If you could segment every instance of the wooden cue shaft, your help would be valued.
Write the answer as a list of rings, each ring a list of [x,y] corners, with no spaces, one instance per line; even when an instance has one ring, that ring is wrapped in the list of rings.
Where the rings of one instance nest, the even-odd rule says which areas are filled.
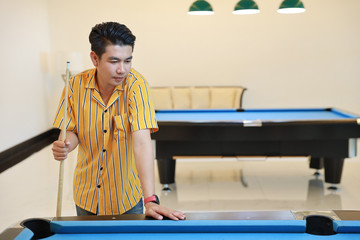
[[[64,112],[62,128],[60,138],[61,141],[65,141],[66,137],[66,132],[67,114],[68,96],[68,92],[69,76],[70,72],[69,69],[70,63],[69,61],[67,62],[66,73],[65,87],[64,106]],[[60,161],[59,176],[58,189],[57,204],[56,217],[60,217],[61,215],[62,203],[63,187],[64,167],[64,160]]]

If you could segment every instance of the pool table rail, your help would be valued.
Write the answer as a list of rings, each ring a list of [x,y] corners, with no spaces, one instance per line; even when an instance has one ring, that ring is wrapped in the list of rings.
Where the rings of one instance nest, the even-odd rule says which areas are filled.
[[[279,230],[283,232],[280,228],[281,224],[291,225],[291,231],[306,231],[304,225],[307,220],[303,220],[310,215],[319,215],[332,218],[334,232],[354,232],[359,231],[360,219],[360,211],[350,210],[314,211],[292,210],[294,211],[250,211],[228,212],[186,212],[187,220],[178,222],[167,220],[162,221],[154,220],[142,214],[137,214],[106,216],[81,216],[57,217],[45,219],[45,222],[49,223],[57,231],[76,231],[77,235],[80,230],[73,226],[78,225],[83,227],[82,231],[94,231],[94,227],[101,231],[99,225],[108,225],[108,231],[121,231],[116,228],[120,225],[126,232],[125,226],[133,228],[139,225],[144,225],[143,231],[148,231],[151,225],[156,225],[156,229],[149,231],[178,231],[174,228],[184,228],[188,231],[199,231],[192,228],[191,224],[205,226],[210,232],[212,230],[211,224],[219,225],[225,231],[231,230],[233,231],[254,231],[254,227],[248,225],[258,226],[256,228],[264,226],[263,231],[270,231],[274,232],[274,229],[267,229],[277,225]],[[12,227],[1,233],[0,239],[32,239],[33,233],[29,230],[18,225]],[[168,226],[173,230],[164,230],[160,228]],[[236,230],[236,225],[241,226]],[[248,230],[245,229],[249,226]]]

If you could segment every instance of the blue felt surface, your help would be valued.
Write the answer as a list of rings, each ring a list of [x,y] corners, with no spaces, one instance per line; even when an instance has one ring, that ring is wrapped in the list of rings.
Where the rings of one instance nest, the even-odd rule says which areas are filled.
[[[200,122],[223,121],[230,121],[237,122],[257,120],[266,121],[291,121],[314,120],[332,120],[355,119],[360,117],[358,116],[345,113],[339,110],[334,109],[331,111],[327,111],[323,109],[250,109],[242,112],[238,112],[234,109],[216,110],[165,110],[157,111],[156,116],[158,121],[177,121]]]
[[[118,233],[122,232],[127,233],[131,232],[142,233],[177,233],[181,232],[184,233],[209,232],[222,232],[226,233],[237,232],[298,232],[302,233],[305,232],[306,224],[305,220],[254,220],[250,221],[244,220],[197,220],[175,221],[168,220],[160,221],[123,220],[119,221],[61,221],[57,222],[55,221],[51,223],[51,231],[57,233],[102,233],[106,232],[111,233]]]
[[[85,239],[89,240],[102,239],[115,239],[140,240],[158,239],[156,240],[169,239],[173,240],[194,239],[219,240],[223,239],[234,240],[232,239],[253,240],[273,239],[280,240],[297,240],[320,239],[327,240],[346,239],[360,239],[360,221],[334,221],[334,229],[343,233],[327,236],[318,236],[305,233],[306,222],[303,220],[208,220],[197,220],[175,221],[166,220],[162,221],[142,221],[136,220],[124,221],[67,221],[51,222],[51,229],[58,233],[46,239],[78,239],[76,240]],[[25,229],[15,240],[31,240],[32,234],[29,230]]]

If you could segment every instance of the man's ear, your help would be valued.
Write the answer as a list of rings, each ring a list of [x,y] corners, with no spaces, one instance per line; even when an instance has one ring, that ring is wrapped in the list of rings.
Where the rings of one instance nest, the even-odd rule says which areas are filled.
[[[90,57],[92,61],[94,66],[97,67],[99,63],[99,61],[100,61],[98,56],[93,50],[90,54]]]

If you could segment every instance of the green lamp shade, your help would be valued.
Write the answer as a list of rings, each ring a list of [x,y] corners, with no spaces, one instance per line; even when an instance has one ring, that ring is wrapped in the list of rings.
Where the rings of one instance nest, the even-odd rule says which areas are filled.
[[[207,1],[203,0],[197,0],[191,5],[189,9],[188,14],[193,15],[210,15],[214,14],[213,10],[211,6]]]
[[[234,9],[233,14],[255,14],[260,12],[260,11],[257,4],[252,0],[240,0],[236,5]]]
[[[301,13],[306,11],[303,4],[300,0],[284,0],[281,4],[278,10],[276,10],[280,13],[288,14],[297,13]]]

